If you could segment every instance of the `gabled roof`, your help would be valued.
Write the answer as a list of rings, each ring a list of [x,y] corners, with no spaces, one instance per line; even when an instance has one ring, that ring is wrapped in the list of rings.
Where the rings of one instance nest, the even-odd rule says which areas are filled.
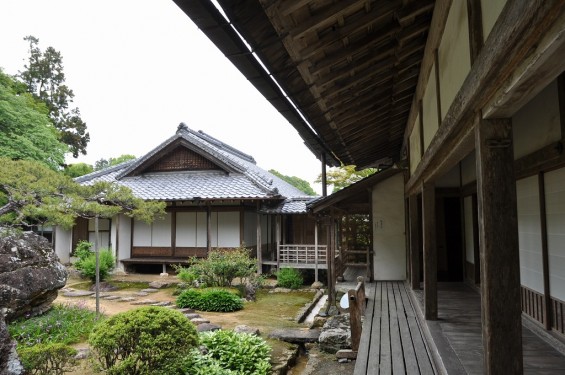
[[[257,166],[254,158],[201,131],[191,130],[182,122],[174,135],[140,158],[77,178],[76,181],[82,184],[91,184],[97,181],[115,182],[131,189],[136,196],[148,200],[180,201],[201,200],[244,200],[248,199],[284,201],[288,199],[311,200],[310,196],[272,174]],[[205,167],[194,169],[180,166],[182,170],[166,170],[155,168],[162,161],[181,151],[186,151],[190,156],[198,158]],[[299,212],[305,212],[305,203],[303,207],[293,206]]]

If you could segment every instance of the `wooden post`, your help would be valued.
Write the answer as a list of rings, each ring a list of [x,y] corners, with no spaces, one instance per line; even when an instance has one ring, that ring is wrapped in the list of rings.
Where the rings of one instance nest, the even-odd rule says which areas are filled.
[[[211,208],[209,203],[208,202],[206,206],[207,222],[207,253],[209,254],[211,250],[212,245],[211,230],[212,223],[211,220]]]
[[[322,153],[321,157],[322,165],[322,195],[323,197],[327,196],[327,183],[326,164],[326,157],[325,153]]]
[[[484,352],[484,374],[522,374],[523,370],[520,289],[519,248],[518,241],[516,183],[514,173],[514,159],[512,143],[512,127],[510,119],[499,119],[487,120],[479,119],[476,126],[475,139],[477,154],[476,162],[479,218],[481,277],[482,332]]]
[[[281,215],[277,215],[276,218],[276,243],[277,271],[280,269],[280,256],[281,236]]]
[[[409,226],[410,234],[409,238],[410,242],[410,284],[412,289],[415,290],[420,289],[420,259],[419,261],[421,247],[419,233],[419,224],[420,226],[418,215],[418,199],[416,194],[409,196]]]
[[[256,254],[257,260],[257,268],[258,274],[262,274],[262,245],[261,216],[259,212],[260,204],[261,203],[257,202],[257,225],[256,229],[257,241],[257,250]]]
[[[437,259],[436,236],[435,198],[435,187],[433,183],[424,183],[422,187],[423,240],[424,266],[424,311],[425,319],[430,320],[437,320],[438,315],[437,300]]]
[[[318,222],[316,219],[315,224],[314,232],[315,242],[315,282],[318,282]]]

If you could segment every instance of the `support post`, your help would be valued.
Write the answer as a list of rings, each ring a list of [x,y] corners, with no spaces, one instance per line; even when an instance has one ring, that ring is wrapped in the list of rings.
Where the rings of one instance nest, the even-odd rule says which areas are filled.
[[[276,241],[277,271],[281,270],[280,269],[280,256],[281,236],[281,216],[280,214],[276,216]]]
[[[314,231],[315,245],[315,282],[318,282],[318,222],[316,219]]]
[[[436,235],[435,194],[435,187],[433,183],[424,183],[422,187],[423,242],[424,264],[424,314],[426,320],[437,320],[438,314],[437,291],[437,258]]]
[[[211,250],[212,244],[211,229],[212,231],[211,212],[211,208],[209,203],[208,202],[206,206],[207,224],[207,253],[209,254]]]
[[[420,289],[420,252],[421,246],[420,241],[419,230],[418,203],[417,195],[414,194],[409,197],[409,226],[410,234],[409,238],[410,242],[410,284],[412,289],[416,290]]]
[[[512,125],[510,119],[495,119],[489,120],[479,119],[475,128],[476,159],[480,242],[482,331],[484,354],[484,374],[523,374],[521,307],[520,300],[520,278],[517,215],[516,183],[514,173],[514,159],[512,143]]]
[[[322,168],[322,196],[325,197],[327,196],[327,182],[326,163],[326,154],[324,153],[323,152],[321,156]]]
[[[259,212],[260,205],[258,201],[257,203],[257,225],[256,229],[257,241],[257,250],[256,254],[257,260],[257,270],[258,274],[262,274],[262,242],[261,219],[261,215]]]

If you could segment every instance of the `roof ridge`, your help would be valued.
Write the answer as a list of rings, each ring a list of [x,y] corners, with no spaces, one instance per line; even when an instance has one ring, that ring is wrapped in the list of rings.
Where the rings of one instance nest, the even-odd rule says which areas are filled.
[[[227,144],[208,134],[201,130],[198,130],[195,135],[202,138],[208,142],[220,147],[220,148],[241,158],[256,165],[255,159],[252,156],[241,151],[237,149],[232,146]]]
[[[117,170],[125,168],[134,163],[138,158],[130,160],[96,171],[92,172],[88,174],[74,178],[75,181],[80,183],[88,181],[91,179],[105,175],[113,172]]]

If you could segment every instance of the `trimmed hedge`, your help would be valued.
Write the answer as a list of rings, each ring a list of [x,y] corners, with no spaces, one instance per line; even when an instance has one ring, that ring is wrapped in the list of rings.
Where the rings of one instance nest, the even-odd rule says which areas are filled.
[[[184,291],[177,297],[176,302],[177,306],[181,308],[190,308],[202,311],[219,312],[230,312],[240,310],[243,308],[243,303],[240,297],[228,291],[219,289],[201,290],[189,289]]]

